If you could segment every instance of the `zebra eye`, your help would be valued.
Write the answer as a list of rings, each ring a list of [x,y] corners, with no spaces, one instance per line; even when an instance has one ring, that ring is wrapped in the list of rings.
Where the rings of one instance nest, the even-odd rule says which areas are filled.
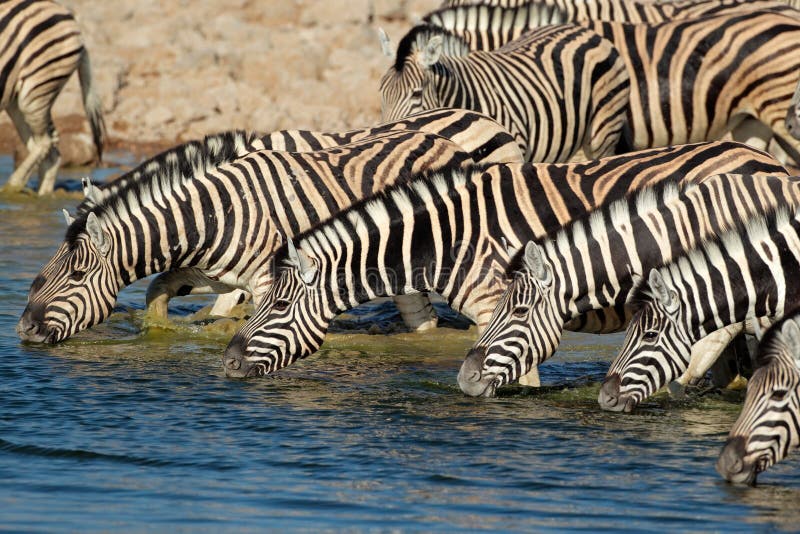
[[[643,340],[646,342],[651,342],[655,341],[658,337],[658,332],[656,331],[646,331],[643,336]]]
[[[512,312],[513,315],[517,317],[522,317],[527,316],[527,315],[529,311],[529,307],[525,306],[516,306]]]
[[[273,309],[280,312],[284,311],[289,308],[290,303],[289,301],[284,299],[279,299],[281,300],[276,300],[276,301],[273,305]]]
[[[773,392],[771,396],[771,400],[776,401],[783,401],[788,394],[788,390],[777,390]]]
[[[78,282],[82,281],[85,275],[85,271],[79,270],[75,270],[70,274],[69,278],[73,281]]]

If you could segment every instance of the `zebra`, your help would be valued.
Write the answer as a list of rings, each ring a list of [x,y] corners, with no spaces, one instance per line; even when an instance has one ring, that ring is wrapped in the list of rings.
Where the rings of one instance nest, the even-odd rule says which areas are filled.
[[[770,321],[780,319],[785,311],[800,304],[800,288],[793,283],[800,272],[800,213],[780,208],[764,216],[751,219],[740,227],[725,233],[661,267],[652,269],[633,289],[630,300],[635,311],[627,330],[623,345],[610,367],[600,391],[599,402],[603,409],[629,412],[640,402],[687,370],[692,345],[712,332],[738,325],[749,318]]]
[[[276,280],[246,324],[234,335],[222,358],[228,376],[260,375],[275,371],[317,350],[334,315],[378,296],[431,291],[443,296],[449,305],[477,323],[479,331],[485,326],[504,288],[508,254],[505,243],[513,247],[557,229],[597,205],[652,183],[696,180],[720,171],[786,174],[782,167],[763,153],[736,143],[722,142],[663,148],[580,163],[477,166],[465,169],[446,169],[416,178],[355,205],[298,236],[275,253],[272,263]],[[535,385],[538,377],[530,375],[525,381]]]
[[[447,2],[421,19],[421,23],[440,27],[465,40],[471,50],[494,50],[518,38],[526,32],[540,26],[590,21],[602,21],[636,23],[657,23],[747,11],[766,10],[784,13],[790,16],[800,17],[800,11],[784,2],[772,0],[691,0],[679,2],[657,3],[650,1],[622,0],[570,1],[545,1],[539,0],[513,1],[501,2]]]
[[[468,354],[459,373],[459,385],[467,395],[492,397],[497,387],[512,382],[546,360],[556,351],[565,324],[572,324],[571,329],[597,333],[621,330],[625,325],[624,304],[640,273],[682,254],[699,243],[729,229],[734,224],[780,205],[800,205],[800,181],[779,177],[718,175],[688,187],[683,191],[671,184],[664,188],[645,189],[630,197],[607,204],[536,242],[530,241],[512,260],[508,288],[501,298],[486,329]],[[605,310],[616,310],[597,325],[579,321],[590,312]]]
[[[9,192],[23,189],[38,166],[39,180],[38,195],[52,193],[61,158],[58,149],[58,136],[51,114],[52,105],[73,72],[77,69],[85,108],[98,158],[102,159],[105,130],[101,103],[93,88],[91,66],[88,53],[82,41],[78,25],[70,11],[54,2],[43,0],[9,0],[0,4],[0,42],[4,43],[0,56],[0,107],[6,110],[28,152],[24,159],[17,165],[3,188]]]
[[[344,132],[317,132],[298,130],[279,131],[268,134],[240,131],[232,131],[209,135],[200,141],[191,141],[162,152],[114,181],[97,187],[90,183],[83,184],[87,199],[76,209],[80,214],[146,176],[156,176],[165,168],[178,167],[187,176],[199,175],[221,164],[230,162],[251,152],[265,149],[298,152],[309,152],[351,143],[388,131],[411,130],[443,135],[468,152],[475,162],[522,162],[522,156],[513,139],[499,124],[480,114],[466,110],[437,109],[418,113],[401,120]],[[208,279],[200,269],[190,268],[169,270],[157,276],[149,285],[146,296],[146,316],[151,320],[166,320],[169,301],[176,296],[189,294],[227,292],[218,297],[210,312],[214,316],[228,316],[234,306],[246,300],[249,295],[242,290],[230,288]],[[396,302],[407,325],[413,329],[430,328],[436,324],[436,318],[426,298],[419,296],[402,296]],[[421,309],[425,314],[414,312]]]
[[[286,235],[294,235],[360,198],[424,169],[472,164],[470,156],[450,140],[431,134],[401,129],[321,151],[301,153],[259,150],[195,176],[189,175],[173,160],[150,178],[137,180],[71,222],[63,243],[34,280],[16,331],[23,340],[56,343],[109,317],[120,288],[153,273],[188,267],[199,269],[215,284],[244,288],[258,301],[271,282],[271,274],[264,264]]]
[[[466,41],[436,26],[420,25],[409,31],[399,43],[393,66],[385,73],[380,83],[383,120],[397,119],[419,110],[442,106],[467,108],[487,114],[504,126],[516,139],[528,162],[566,162],[581,149],[587,157],[600,157],[612,154],[617,144],[625,122],[625,110],[629,94],[628,78],[624,64],[612,44],[586,28],[568,24],[539,28],[498,50],[470,52]]]
[[[758,474],[785,458],[791,450],[800,447],[800,322],[800,311],[794,310],[767,330],[760,341],[756,361],[756,369],[748,383],[746,398],[739,417],[732,428],[716,465],[717,470],[727,481],[755,485]]]
[[[656,24],[632,24],[592,21],[582,23],[613,43],[626,63],[630,80],[630,99],[627,111],[627,122],[618,151],[718,139],[729,132],[735,139],[763,149],[773,140],[795,165],[800,163],[800,143],[789,134],[785,121],[800,70],[800,20],[775,12],[747,12]]]

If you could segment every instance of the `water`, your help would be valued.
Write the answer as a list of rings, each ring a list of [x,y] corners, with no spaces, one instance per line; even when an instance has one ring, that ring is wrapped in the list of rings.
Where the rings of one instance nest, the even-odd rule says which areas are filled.
[[[762,474],[757,488],[740,488],[724,483],[712,468],[740,405],[741,395],[709,394],[678,403],[660,396],[633,415],[602,413],[595,402],[600,382],[622,337],[567,334],[559,355],[541,369],[543,389],[506,388],[497,399],[464,398],[454,378],[475,332],[441,328],[434,334],[363,335],[344,332],[330,337],[322,352],[267,379],[226,380],[219,359],[231,330],[177,319],[172,329],[141,331],[145,282],[124,289],[112,319],[55,347],[21,343],[13,332],[31,281],[64,237],[61,207],[78,205],[79,195],[60,193],[54,198],[0,197],[0,526],[14,530],[179,530],[345,529],[562,531],[567,530],[796,530],[800,520],[800,454]],[[197,310],[209,301],[189,298],[172,308],[176,316]],[[10,161],[0,158],[0,175],[6,175]]]

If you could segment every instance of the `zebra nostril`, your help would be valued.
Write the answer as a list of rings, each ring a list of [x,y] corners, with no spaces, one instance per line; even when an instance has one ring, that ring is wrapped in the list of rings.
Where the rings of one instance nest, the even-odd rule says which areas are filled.
[[[603,382],[599,393],[598,400],[601,408],[609,410],[616,410],[618,406],[619,401],[621,381],[618,374],[614,372],[614,374],[607,376]],[[624,409],[628,403],[620,408]]]
[[[241,361],[240,359],[232,358],[228,358],[224,361],[224,365],[226,369],[236,370],[240,369],[241,365]]]

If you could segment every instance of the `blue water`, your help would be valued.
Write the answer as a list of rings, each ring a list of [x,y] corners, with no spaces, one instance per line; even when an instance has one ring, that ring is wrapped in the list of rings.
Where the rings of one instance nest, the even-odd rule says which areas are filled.
[[[26,197],[0,198],[0,527],[13,530],[82,531],[114,530],[243,531],[288,529],[561,531],[636,530],[750,531],[797,530],[800,520],[800,454],[762,474],[758,488],[739,488],[723,482],[712,465],[739,408],[741,395],[712,393],[679,403],[660,396],[637,413],[624,415],[601,412],[596,404],[597,388],[622,337],[568,334],[557,358],[542,367],[543,389],[506,388],[498,399],[464,398],[456,386],[455,375],[475,332],[441,328],[434,334],[363,335],[344,332],[330,337],[322,352],[267,379],[226,380],[219,359],[230,332],[180,318],[209,300],[187,298],[173,306],[174,329],[142,330],[145,281],[124,290],[111,320],[54,347],[20,343],[13,331],[32,279],[60,242],[65,228],[59,208],[77,206],[79,195],[60,193],[49,199]],[[1,174],[11,162],[0,158]]]

